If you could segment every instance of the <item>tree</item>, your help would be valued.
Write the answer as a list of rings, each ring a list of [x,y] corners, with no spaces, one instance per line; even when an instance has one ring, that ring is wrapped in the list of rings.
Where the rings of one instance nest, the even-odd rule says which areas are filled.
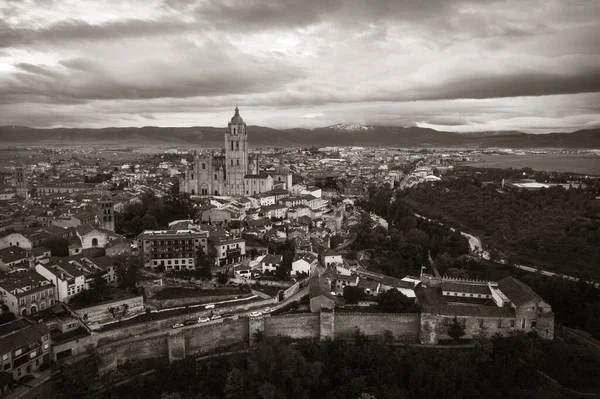
[[[399,291],[395,289],[391,289],[381,293],[377,297],[377,301],[380,309],[384,312],[394,313],[413,312],[419,312],[419,307],[415,304],[413,300],[407,297]]]
[[[210,256],[201,252],[196,259],[196,266],[198,273],[202,279],[208,280],[212,278],[211,265],[212,267]]]
[[[241,370],[237,368],[233,368],[228,374],[225,382],[224,391],[224,399],[240,399],[245,398],[245,379],[244,375]]]
[[[466,334],[466,329],[464,325],[458,320],[456,316],[455,316],[452,323],[448,328],[448,335],[452,338],[457,342]]]
[[[364,297],[364,289],[362,288],[357,287],[353,286],[345,286],[343,292],[343,296],[346,302],[348,303],[355,304]]]

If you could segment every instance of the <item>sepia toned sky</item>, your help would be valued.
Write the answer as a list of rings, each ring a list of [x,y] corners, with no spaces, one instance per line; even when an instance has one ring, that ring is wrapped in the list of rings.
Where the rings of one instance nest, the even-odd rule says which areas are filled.
[[[592,0],[264,0],[0,0],[0,125],[23,125],[37,127],[180,126],[225,126],[237,102],[247,123],[278,128],[323,126],[339,123],[429,127],[449,131],[518,130],[535,133],[558,132],[600,127],[600,1]]]

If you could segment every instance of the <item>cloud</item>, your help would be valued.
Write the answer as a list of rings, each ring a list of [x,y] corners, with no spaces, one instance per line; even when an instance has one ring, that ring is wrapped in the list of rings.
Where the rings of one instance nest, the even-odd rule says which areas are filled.
[[[40,29],[28,28],[15,28],[0,20],[0,48],[30,45],[34,44],[47,43],[57,44],[63,42],[84,42],[94,40],[112,40],[124,37],[128,38],[158,36],[180,33],[192,29],[192,24],[178,20],[165,19],[161,20],[150,20],[128,19],[130,20],[117,21],[101,24],[91,24],[83,21],[75,20],[62,21]]]
[[[578,123],[588,127],[600,111],[595,93],[600,92],[600,26],[596,22],[600,3],[581,0],[236,0],[133,0],[79,1],[25,0],[0,3],[0,117],[3,123],[42,126],[147,125],[149,120],[159,125],[223,124],[236,102],[250,113],[249,122],[284,127],[325,125],[341,122],[407,125],[422,123],[457,129],[487,129],[521,123],[531,131],[536,120],[545,129],[554,122],[561,130]]]
[[[28,96],[49,102],[97,100],[208,97],[219,95],[244,95],[279,89],[303,75],[302,71],[292,65],[258,56],[240,53],[234,48],[224,43],[206,43],[199,47],[189,47],[185,57],[178,59],[176,54],[170,54],[176,58],[164,59],[160,53],[154,58],[131,59],[113,63],[84,58],[73,58],[59,61],[57,66],[34,65],[26,63],[15,64],[16,71],[0,81],[3,90],[0,94],[0,103],[13,102],[17,97]],[[173,49],[166,47],[165,51]]]

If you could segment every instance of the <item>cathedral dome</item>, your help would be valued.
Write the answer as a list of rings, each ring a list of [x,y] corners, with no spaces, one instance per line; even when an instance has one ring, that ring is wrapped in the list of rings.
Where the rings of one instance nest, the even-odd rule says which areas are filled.
[[[240,116],[238,107],[236,105],[235,112],[235,113],[231,120],[231,123],[236,124],[240,124],[244,123],[244,121],[242,117]]]

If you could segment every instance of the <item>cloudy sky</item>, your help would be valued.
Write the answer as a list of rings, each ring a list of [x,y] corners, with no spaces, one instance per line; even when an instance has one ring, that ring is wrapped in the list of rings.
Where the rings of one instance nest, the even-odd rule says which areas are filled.
[[[340,122],[403,126],[424,126],[448,131],[517,130],[538,133],[600,127],[600,0],[243,0],[1,0],[0,5],[0,125],[24,125],[36,127],[178,126],[225,126],[237,102],[247,123],[281,128],[324,126]]]

